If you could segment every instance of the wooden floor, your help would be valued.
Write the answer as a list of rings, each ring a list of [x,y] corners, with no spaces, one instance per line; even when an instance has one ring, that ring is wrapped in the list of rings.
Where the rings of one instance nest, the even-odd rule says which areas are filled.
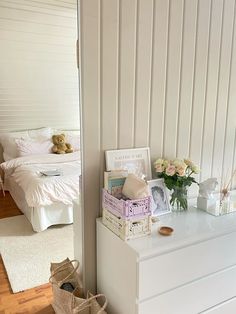
[[[11,289],[4,266],[2,259],[0,257],[0,314],[31,314],[35,313],[42,314],[50,314],[54,312],[51,306],[52,298],[52,293],[50,284],[42,285],[42,286],[27,290],[23,292],[16,293],[12,293]],[[18,215],[22,214],[9,194],[7,192],[4,198],[0,190],[0,219]]]

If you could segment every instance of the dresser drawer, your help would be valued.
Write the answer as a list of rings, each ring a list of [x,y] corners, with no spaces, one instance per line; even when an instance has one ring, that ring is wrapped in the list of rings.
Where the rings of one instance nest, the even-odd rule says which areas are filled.
[[[230,314],[236,313],[236,306],[234,312],[213,311],[205,310],[236,296],[236,266],[230,268],[211,275],[163,294],[160,295],[138,304],[138,314],[194,314],[199,313]]]
[[[236,264],[236,250],[232,250],[232,243],[236,243],[236,232],[206,241],[180,249],[168,253],[148,259],[140,261],[138,269],[138,279],[137,298],[141,301],[185,284]]]

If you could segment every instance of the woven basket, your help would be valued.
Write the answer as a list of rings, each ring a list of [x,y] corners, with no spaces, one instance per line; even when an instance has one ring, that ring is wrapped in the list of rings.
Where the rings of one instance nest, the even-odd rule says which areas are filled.
[[[51,263],[50,272],[51,270],[51,276],[49,280],[52,284],[53,298],[53,302],[52,304],[53,308],[57,314],[68,314],[72,313],[72,307],[74,296],[71,292],[61,289],[62,283],[71,283],[82,299],[83,295],[83,291],[80,279],[77,270],[79,267],[79,262],[76,260],[71,260],[67,258],[67,259],[59,263]],[[74,267],[73,262],[75,265]]]
[[[51,263],[51,276],[49,280],[52,284],[53,296],[53,301],[52,305],[54,310],[56,314],[106,314],[105,309],[107,305],[107,301],[105,295],[100,294],[93,296],[89,291],[85,299],[81,282],[77,270],[79,267],[79,262],[76,260],[71,260],[67,259],[59,263]],[[75,289],[72,293],[60,288],[63,283],[71,283]],[[98,298],[102,298],[105,300],[102,308],[97,301]]]
[[[80,292],[77,288],[73,293],[74,297],[72,303],[72,309],[73,307],[72,313],[75,314],[108,314],[105,310],[107,306],[108,303],[106,298],[105,295],[101,294],[94,295],[89,292],[87,294],[87,299],[82,298],[78,295],[80,295]],[[97,300],[98,299],[103,299],[104,302],[102,308],[100,305]]]

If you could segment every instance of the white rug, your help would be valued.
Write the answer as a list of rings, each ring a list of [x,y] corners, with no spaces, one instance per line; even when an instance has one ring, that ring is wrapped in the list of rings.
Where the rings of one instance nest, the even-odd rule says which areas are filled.
[[[13,292],[18,292],[44,284],[48,282],[50,274],[50,262],[59,262],[68,257],[73,259],[73,225],[63,225],[52,227],[40,233],[35,233],[32,229],[31,225],[25,217],[24,215],[17,216],[3,219],[0,219],[0,251],[8,276]]]

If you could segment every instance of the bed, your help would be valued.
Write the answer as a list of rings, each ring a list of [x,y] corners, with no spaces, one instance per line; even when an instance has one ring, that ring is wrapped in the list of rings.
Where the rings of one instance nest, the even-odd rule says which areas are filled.
[[[53,131],[52,130],[42,137],[42,128],[39,137],[37,133],[27,131],[27,135],[22,134],[17,138],[21,132],[11,133],[10,137],[10,141],[5,139],[6,135],[0,137],[0,141],[3,147],[3,156],[5,160],[0,166],[4,177],[4,188],[9,191],[17,205],[31,223],[34,231],[40,232],[52,225],[73,223],[73,201],[79,198],[79,182],[81,165],[80,160],[80,154],[79,150],[69,154],[52,154],[50,148],[45,149],[41,147],[41,143],[45,146],[45,142],[50,142]],[[16,147],[9,152],[9,142],[14,146],[16,143]],[[22,155],[22,142],[19,150],[19,141],[23,141],[23,149],[24,153]],[[59,175],[44,175],[51,174],[52,171],[57,171],[54,173]],[[79,137],[77,133],[75,137],[78,141]],[[32,148],[34,144],[37,149]],[[33,138],[32,134],[37,135]],[[38,145],[40,149],[38,152]]]

